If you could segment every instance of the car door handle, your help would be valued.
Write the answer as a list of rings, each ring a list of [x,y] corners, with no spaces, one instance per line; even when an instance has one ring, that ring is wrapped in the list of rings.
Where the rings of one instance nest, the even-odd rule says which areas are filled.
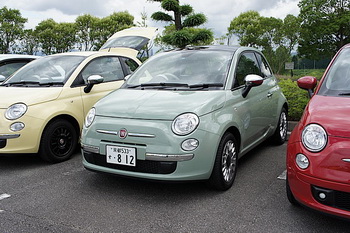
[[[267,95],[268,98],[271,98],[273,94],[274,93],[270,93],[270,91]]]

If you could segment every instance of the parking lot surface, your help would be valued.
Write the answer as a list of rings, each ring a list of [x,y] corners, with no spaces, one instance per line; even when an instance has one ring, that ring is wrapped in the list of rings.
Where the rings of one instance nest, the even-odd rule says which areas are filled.
[[[239,160],[238,173],[233,187],[225,192],[212,191],[202,183],[163,183],[129,179],[87,171],[82,167],[80,151],[76,153],[71,160],[57,164],[47,164],[35,155],[0,156],[0,232],[10,233],[15,232],[82,232],[86,233],[105,232],[349,232],[350,222],[327,216],[304,208],[292,206],[288,201],[285,194],[285,181],[282,176],[285,169],[285,156],[286,144],[277,147],[266,144],[257,148]]]

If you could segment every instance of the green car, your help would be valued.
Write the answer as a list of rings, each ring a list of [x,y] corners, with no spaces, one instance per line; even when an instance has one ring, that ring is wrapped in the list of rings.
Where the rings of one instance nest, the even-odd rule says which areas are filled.
[[[86,116],[81,141],[84,167],[89,170],[130,177],[166,181],[182,181],[205,180],[212,187],[219,190],[228,190],[232,185],[236,176],[238,159],[259,144],[269,139],[278,144],[285,143],[287,132],[287,102],[266,60],[259,50],[247,47],[217,46],[201,46],[162,52],[152,57],[135,71],[120,88],[98,101]]]

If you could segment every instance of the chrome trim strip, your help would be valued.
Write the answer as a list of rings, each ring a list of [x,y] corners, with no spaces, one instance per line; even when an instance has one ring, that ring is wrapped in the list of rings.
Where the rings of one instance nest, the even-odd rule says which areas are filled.
[[[96,132],[106,134],[114,135],[118,135],[118,132],[114,131],[100,130],[96,130]]]
[[[82,144],[81,146],[83,150],[87,152],[99,154],[99,147],[87,145]]]
[[[341,159],[345,162],[349,162],[350,164],[350,159]]]
[[[151,138],[155,138],[156,136],[151,134],[147,134],[137,133],[128,133],[128,136],[133,137],[138,137]]]
[[[178,155],[172,154],[160,154],[150,153],[146,153],[146,160],[161,161],[185,161],[193,159],[194,155],[195,154],[176,154]]]
[[[135,133],[130,133],[128,132],[127,136],[132,137],[136,137],[151,138],[155,138],[156,136],[151,134]],[[118,136],[118,132],[116,131],[100,130],[96,130],[96,132],[105,134],[114,135]]]
[[[20,134],[0,134],[0,139],[12,139],[20,137]]]

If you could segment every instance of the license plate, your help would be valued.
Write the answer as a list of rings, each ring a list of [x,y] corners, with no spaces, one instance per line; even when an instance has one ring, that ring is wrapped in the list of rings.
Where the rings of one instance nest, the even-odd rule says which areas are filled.
[[[125,147],[115,146],[107,145],[107,163],[130,166],[136,166],[136,150],[135,148]]]

